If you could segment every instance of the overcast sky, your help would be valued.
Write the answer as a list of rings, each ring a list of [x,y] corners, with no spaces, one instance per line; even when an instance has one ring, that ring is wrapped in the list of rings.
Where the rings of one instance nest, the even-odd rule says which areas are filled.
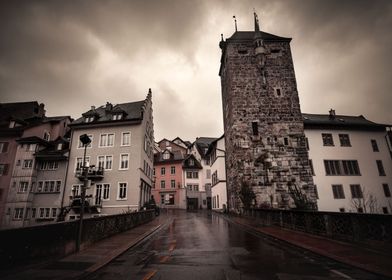
[[[115,104],[143,100],[151,87],[153,92],[154,125],[156,141],[165,138],[172,139],[177,136],[192,141],[199,136],[219,137],[223,132],[220,79],[218,75],[220,55],[219,43],[221,32],[227,39],[234,31],[233,15],[237,16],[239,31],[253,30],[253,8],[258,13],[262,30],[280,36],[293,38],[291,45],[302,111],[308,113],[327,113],[330,108],[334,108],[337,114],[362,115],[373,121],[392,124],[392,1],[330,1],[297,1],[293,0],[281,1],[190,1],[182,0],[142,1],[17,1],[0,4],[0,102],[37,101],[46,104],[47,115],[69,115],[76,119],[92,105],[99,106],[109,101]]]

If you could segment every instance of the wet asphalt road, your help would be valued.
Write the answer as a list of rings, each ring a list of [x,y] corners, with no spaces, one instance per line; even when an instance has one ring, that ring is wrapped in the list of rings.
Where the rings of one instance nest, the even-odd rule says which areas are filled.
[[[380,277],[365,272],[292,247],[251,232],[240,226],[230,223],[219,215],[209,212],[193,212],[178,211],[167,214],[172,218],[169,223],[143,243],[131,249],[89,277],[89,280],[105,279],[166,280],[183,279],[187,280],[200,279],[228,279],[232,280],[263,279],[278,279],[282,280],[309,279],[321,280],[326,279],[381,279]]]

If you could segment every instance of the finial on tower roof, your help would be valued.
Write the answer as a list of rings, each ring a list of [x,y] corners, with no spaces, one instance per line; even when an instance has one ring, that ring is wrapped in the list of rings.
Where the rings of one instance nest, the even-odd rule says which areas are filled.
[[[236,17],[237,16],[233,15],[235,26],[235,30],[237,33],[237,22]]]
[[[254,20],[255,28],[255,32],[259,32],[260,30],[259,26],[259,22],[258,17],[255,11],[254,12]]]

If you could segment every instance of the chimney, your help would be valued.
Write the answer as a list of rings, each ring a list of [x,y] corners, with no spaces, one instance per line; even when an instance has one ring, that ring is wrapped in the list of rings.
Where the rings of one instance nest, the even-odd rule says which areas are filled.
[[[107,102],[106,105],[106,110],[108,110],[109,111],[113,109],[113,105],[109,102]]]
[[[329,119],[334,120],[336,115],[335,112],[335,110],[331,108],[329,112]]]
[[[91,106],[91,110],[93,111],[97,108],[95,106]]]

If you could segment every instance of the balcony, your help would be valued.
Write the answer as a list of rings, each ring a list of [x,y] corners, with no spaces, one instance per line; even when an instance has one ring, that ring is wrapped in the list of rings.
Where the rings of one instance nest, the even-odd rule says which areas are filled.
[[[100,197],[94,197],[91,195],[86,195],[86,196],[84,204],[84,211],[85,213],[89,213],[96,214],[101,212],[102,204],[102,198]],[[77,195],[73,196],[70,196],[70,208],[77,214],[79,214],[81,209],[81,204],[82,204],[81,200],[81,196]]]
[[[88,180],[97,181],[102,180],[104,177],[104,169],[105,168],[101,167],[89,166],[91,167],[87,167],[87,178]],[[84,179],[84,174],[83,169],[77,169],[76,171],[76,175],[75,175],[79,180],[83,181]]]

